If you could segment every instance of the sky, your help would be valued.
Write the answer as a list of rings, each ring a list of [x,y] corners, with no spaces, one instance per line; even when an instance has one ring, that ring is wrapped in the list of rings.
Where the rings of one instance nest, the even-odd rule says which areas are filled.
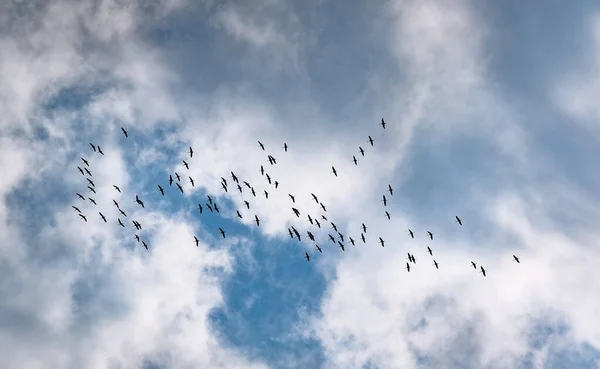
[[[180,369],[195,368],[487,368],[600,368],[599,288],[600,230],[600,175],[595,164],[600,145],[600,5],[595,1],[550,1],[389,0],[385,1],[283,0],[154,0],[6,1],[0,5],[0,368]],[[329,240],[328,233],[340,239],[330,222],[345,236],[345,251]],[[240,194],[230,172],[256,189],[255,197],[244,184]],[[168,179],[179,173],[183,194]],[[301,233],[302,241],[288,237],[292,225]],[[260,172],[260,167],[280,184],[275,188]],[[207,210],[208,195],[221,212]],[[417,260],[406,271],[408,252]],[[309,222],[308,215],[321,221],[321,229]],[[147,251],[133,236],[137,234],[149,246]],[[77,167],[89,169],[92,175],[81,176]],[[94,152],[89,143],[100,146],[105,155]],[[221,176],[227,180],[228,192],[221,187]],[[94,195],[85,178],[94,181]]]

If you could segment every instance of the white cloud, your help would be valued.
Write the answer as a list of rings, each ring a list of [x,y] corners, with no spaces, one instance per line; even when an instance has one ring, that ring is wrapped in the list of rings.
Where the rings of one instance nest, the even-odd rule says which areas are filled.
[[[600,111],[596,102],[596,97],[600,91],[600,83],[598,82],[600,74],[600,14],[594,13],[587,18],[585,23],[589,29],[589,33],[592,44],[581,57],[578,67],[567,73],[566,75],[558,77],[554,87],[550,91],[550,96],[563,111],[577,122],[581,123],[596,132],[595,124],[600,116]]]

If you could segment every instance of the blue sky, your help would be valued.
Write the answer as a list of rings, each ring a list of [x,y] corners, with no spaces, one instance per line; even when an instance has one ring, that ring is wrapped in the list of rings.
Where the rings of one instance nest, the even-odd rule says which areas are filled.
[[[311,1],[71,1],[4,2],[0,6],[0,169],[0,368],[600,368],[600,329],[595,323],[600,306],[597,291],[599,177],[595,160],[599,148],[600,8],[594,1],[479,2],[463,0]],[[333,226],[323,220],[321,230],[308,222],[307,214],[334,222],[346,238],[346,252],[327,240]],[[90,193],[76,166],[84,167],[80,157],[88,158],[97,194]],[[244,185],[241,195],[231,182],[230,171],[256,188],[256,199]],[[144,225],[139,234],[150,250],[135,241],[132,218]],[[176,172],[182,176],[183,196],[167,179]],[[281,185],[276,190],[259,172],[260,165]],[[219,204],[220,214],[206,210],[207,194]],[[395,191],[386,208],[380,201],[390,183]],[[301,231],[302,242],[288,238],[290,225]],[[407,252],[417,258],[409,273],[405,269]],[[471,260],[486,268],[487,278],[471,268]],[[314,193],[328,208],[324,214],[309,194]],[[98,205],[78,199],[75,192],[94,197]],[[360,241],[361,223],[367,223],[366,245]],[[89,142],[102,146],[105,156],[92,152]],[[310,229],[324,253],[306,239]],[[83,222],[71,206],[78,206],[89,221]],[[220,187],[221,176],[230,182],[227,194]],[[277,165],[268,165],[267,153],[277,158]],[[128,217],[119,216],[113,198]],[[378,125],[382,116],[388,124],[385,130]],[[138,194],[146,208],[134,204]],[[290,207],[301,209],[296,219]]]

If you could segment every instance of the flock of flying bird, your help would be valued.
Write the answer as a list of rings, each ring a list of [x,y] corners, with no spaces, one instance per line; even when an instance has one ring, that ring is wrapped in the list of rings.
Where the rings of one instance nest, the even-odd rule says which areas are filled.
[[[339,231],[336,224],[325,216],[327,209],[314,193],[310,193],[312,198],[323,213],[320,218],[307,214],[307,222],[321,230],[321,221],[329,222],[333,231],[328,232],[328,240],[345,252],[346,239],[353,247],[357,243],[352,237],[346,236]],[[96,194],[96,189],[90,169],[89,161],[82,157],[82,167],[77,167],[79,171],[86,179],[88,191]],[[198,209],[201,215],[205,208],[212,212],[220,213],[217,202],[209,194],[204,206],[198,202]],[[174,184],[183,195],[184,191],[181,183],[181,175],[175,171],[175,181],[171,173],[168,182],[169,186]],[[275,189],[279,189],[279,182],[273,179],[265,170],[264,165],[260,165],[261,176],[265,177],[269,185],[273,185]],[[113,199],[113,203],[118,211],[117,222],[120,227],[126,227],[120,217],[127,218],[127,214],[122,210],[118,202]],[[288,228],[289,237],[302,241],[300,232],[293,225]],[[231,179],[240,193],[244,194],[244,189],[235,173],[230,171]],[[317,242],[315,235],[308,229],[307,234],[309,240],[315,243],[315,249],[322,254],[323,249]],[[409,252],[405,269],[410,273],[411,263],[416,264],[416,257]],[[254,188],[248,181],[241,181],[253,197],[258,197]],[[366,243],[367,226],[362,222],[360,236],[361,242]],[[386,217],[391,220],[391,216],[387,209],[388,200],[385,193],[382,200]],[[221,177],[221,188],[227,193],[229,185],[227,179]],[[100,146],[90,143],[92,150],[101,155],[105,155]],[[77,206],[71,206],[86,223],[88,219]],[[134,236],[137,242],[141,242],[145,249],[149,250],[148,246],[136,232]],[[142,230],[142,226],[137,220],[131,220],[137,232]],[[292,205],[291,210],[296,217],[300,218],[301,213],[299,209]],[[269,154],[267,158],[270,165],[277,165],[276,158]],[[135,201],[140,207],[145,208],[144,202],[136,194]],[[392,186],[388,184],[387,191],[391,197],[395,195]],[[162,196],[165,196],[165,190],[161,185],[157,185],[158,190]],[[287,194],[293,205],[296,203],[296,197],[291,194]],[[250,202],[246,198],[242,201],[249,212]],[[102,212],[98,212],[101,219],[107,224],[107,218]],[[254,221],[260,227],[260,218],[254,213]],[[226,233],[222,228],[218,227],[221,236],[226,239]],[[385,242],[382,237],[378,237],[379,244],[385,248]],[[122,134],[128,139],[129,133],[121,126]],[[238,218],[242,219],[243,215],[238,208],[235,213]],[[432,231],[426,231],[429,238],[432,242],[434,238]],[[368,143],[374,147],[374,139],[368,135]],[[364,157],[366,152],[362,147],[358,147],[359,153]],[[413,240],[416,234],[408,228],[408,234]],[[433,251],[430,247],[426,246],[427,253],[433,257]],[[266,151],[264,144],[258,140],[258,145],[262,150]],[[86,201],[85,196],[78,192],[76,194],[81,200]],[[190,186],[195,187],[193,178],[188,176]],[[91,197],[86,197],[92,204],[97,205],[95,199]],[[332,174],[337,177],[339,172],[332,166]],[[455,216],[456,223],[462,226],[462,221],[459,217]],[[310,254],[305,250],[305,259],[310,262]],[[189,151],[189,157],[193,158],[194,151],[190,146]],[[433,259],[433,266],[439,270],[439,263]],[[480,265],[480,273],[486,276],[486,270]],[[182,159],[184,167],[189,170],[189,163]],[[358,159],[353,155],[352,160],[354,164],[358,165]],[[380,125],[385,129],[386,123],[382,117]],[[200,240],[194,235],[194,241],[197,247]],[[114,190],[121,193],[119,186],[113,185]],[[285,142],[283,146],[284,151],[288,152],[288,146]],[[269,199],[268,191],[264,190],[265,199]],[[513,254],[513,259],[520,264],[519,258]],[[471,260],[472,267],[477,269],[477,264]]]

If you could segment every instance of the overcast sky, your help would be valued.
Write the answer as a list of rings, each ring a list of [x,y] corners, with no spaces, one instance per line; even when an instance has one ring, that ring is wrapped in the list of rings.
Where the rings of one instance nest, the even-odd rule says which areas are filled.
[[[283,0],[146,0],[0,1],[0,368],[144,368],[433,368],[600,368],[600,279],[598,265],[600,258],[600,174],[597,163],[600,146],[600,5],[595,1],[547,1],[389,0],[385,1]],[[219,206],[219,213],[207,209],[208,197]],[[293,225],[303,241],[288,236]],[[408,252],[417,260],[406,271]],[[241,194],[229,172],[240,178]],[[90,143],[100,146],[105,155],[93,151]],[[221,176],[227,180],[227,193],[221,186]],[[91,171],[83,177],[77,167]],[[183,194],[176,186],[179,173]]]

